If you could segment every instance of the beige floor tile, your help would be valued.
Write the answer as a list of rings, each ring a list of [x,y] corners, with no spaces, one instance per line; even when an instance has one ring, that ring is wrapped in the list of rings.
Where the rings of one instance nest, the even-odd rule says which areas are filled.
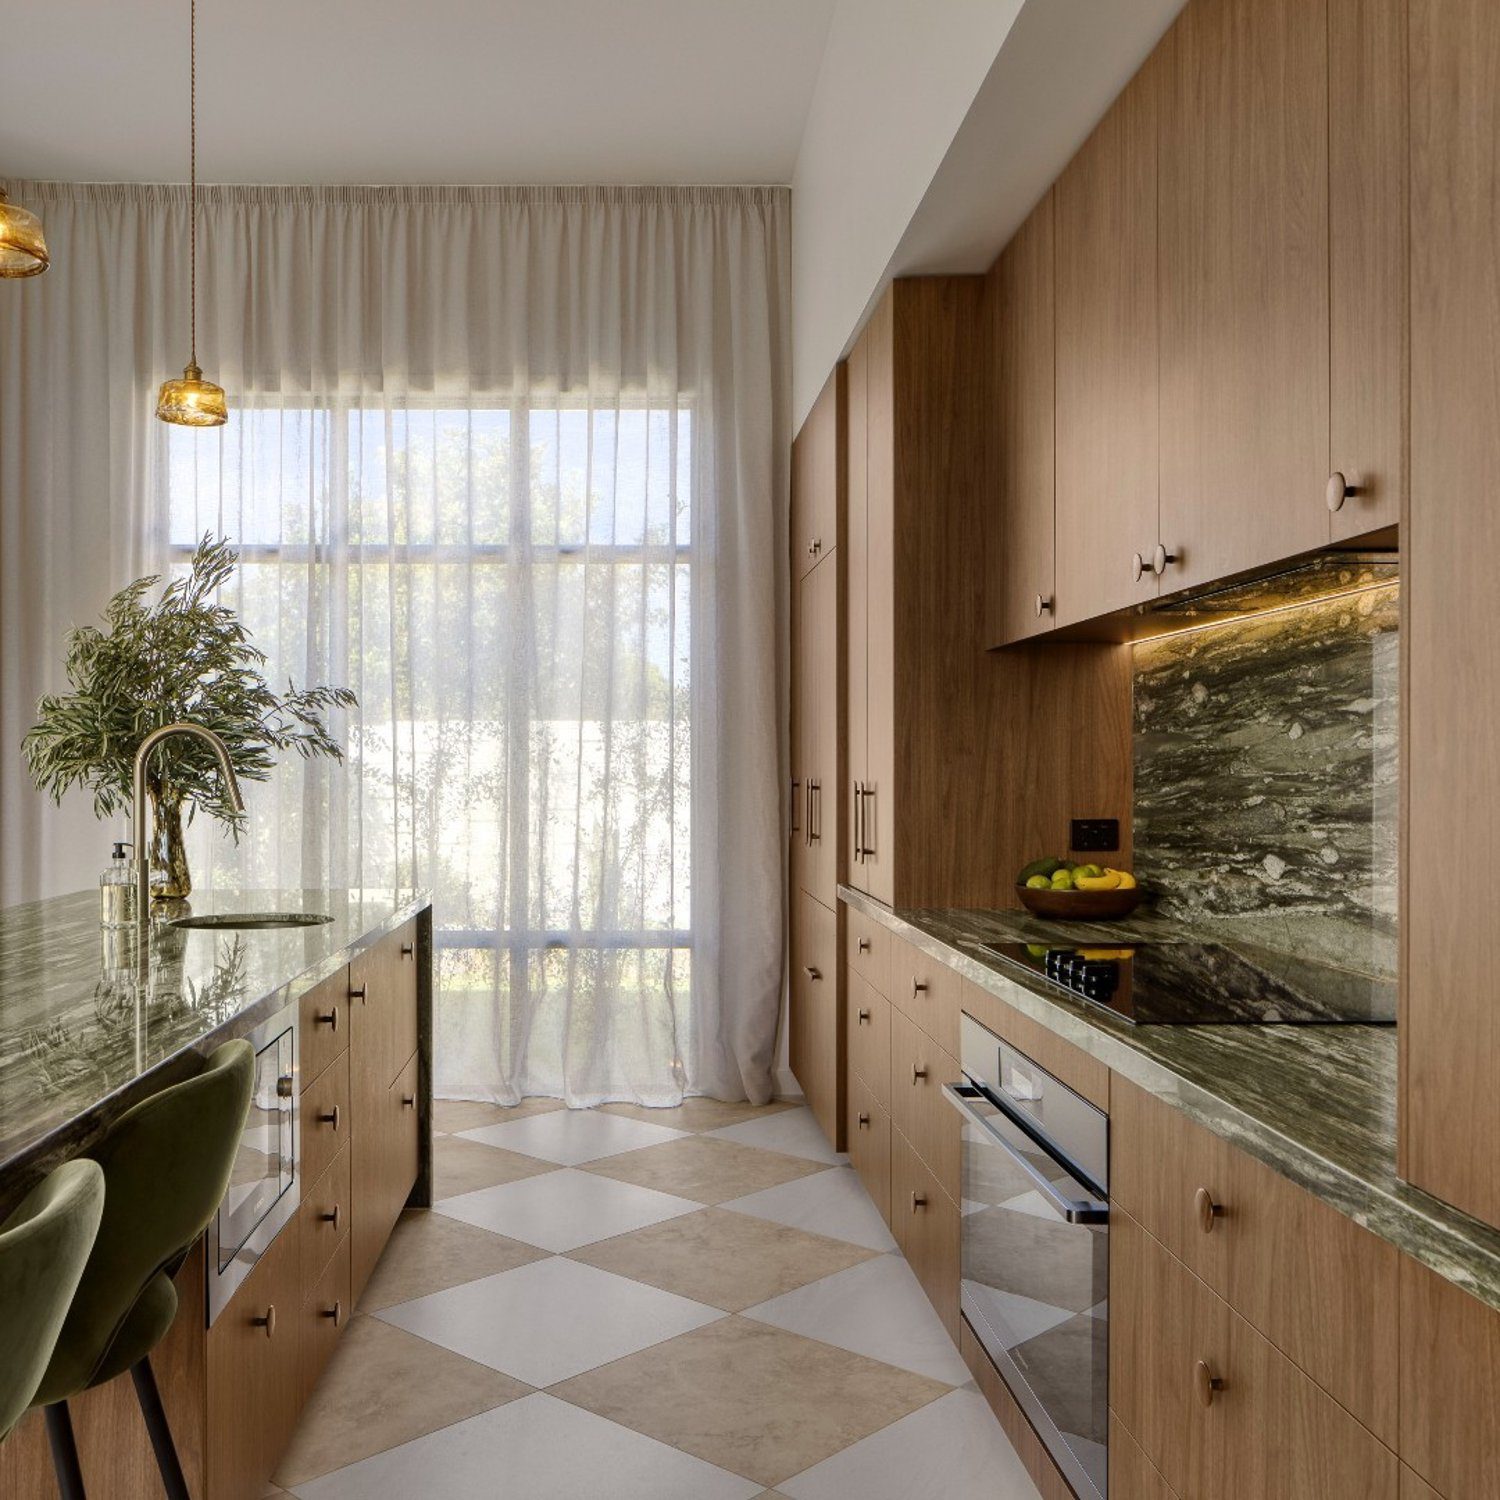
[[[571,1253],[573,1259],[734,1313],[850,1267],[878,1253],[858,1246],[730,1211],[713,1208],[586,1246]]]
[[[442,1199],[518,1180],[556,1169],[556,1164],[457,1136],[436,1136],[433,1143],[435,1199]]]
[[[359,1305],[361,1312],[372,1312],[474,1280],[507,1271],[544,1257],[545,1251],[432,1211],[414,1210],[403,1215],[366,1286]]]
[[[713,1205],[741,1197],[825,1170],[826,1164],[697,1135],[590,1162],[587,1171]]]
[[[452,1133],[497,1124],[563,1108],[563,1101],[550,1098],[528,1098],[513,1106],[502,1106],[484,1102],[436,1099],[433,1104],[433,1127],[435,1132]]]
[[[552,1387],[550,1393],[760,1483],[773,1486],[946,1393],[948,1386],[818,1342],[732,1316]]]
[[[528,1387],[506,1375],[473,1362],[375,1318],[359,1316],[350,1323],[302,1414],[298,1429],[273,1478],[288,1488],[526,1395]]]
[[[702,1097],[685,1099],[681,1106],[668,1109],[656,1108],[626,1103],[614,1103],[601,1106],[602,1110],[635,1119],[683,1130],[699,1132],[721,1128],[770,1115],[795,1106],[799,1101],[773,1101],[760,1107],[744,1101],[728,1102]]]

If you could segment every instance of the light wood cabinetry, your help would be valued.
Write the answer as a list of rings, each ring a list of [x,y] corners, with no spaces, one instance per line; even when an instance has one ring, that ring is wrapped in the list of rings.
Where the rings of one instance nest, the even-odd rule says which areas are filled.
[[[903,1253],[955,1343],[959,1340],[960,1220],[959,1207],[894,1122],[891,1137],[891,1191],[889,1216],[892,1231]]]
[[[881,1106],[888,1109],[890,1104],[891,1004],[856,973],[846,974],[845,1032],[849,1067],[870,1089]]]
[[[1410,1182],[1490,1224],[1500,1226],[1500,1100],[1495,1061],[1500,1054],[1500,1011],[1494,1003],[1494,946],[1489,929],[1441,889],[1462,851],[1488,849],[1500,839],[1500,687],[1500,621],[1486,599],[1482,571],[1500,550],[1500,360],[1500,256],[1500,9],[1487,0],[1412,0],[1410,7],[1411,129],[1411,482],[1403,528],[1403,774],[1406,821],[1403,842],[1401,1167]]]
[[[890,1109],[893,1124],[927,1166],[946,1195],[956,1203],[961,1193],[961,1119],[942,1094],[943,1084],[959,1081],[960,1071],[957,1062],[894,1006],[891,1012],[890,1056],[891,1060]]]
[[[302,1283],[306,1288],[316,1284],[336,1248],[348,1237],[351,1222],[350,1203],[350,1151],[346,1143],[320,1177],[304,1191],[299,1211],[302,1252]]]
[[[842,438],[842,408],[845,397],[845,370],[840,364],[825,385],[793,443],[791,478],[791,557],[794,579],[807,573],[838,545],[845,453]]]
[[[1110,1500],[1180,1500],[1136,1441],[1115,1414],[1110,1415],[1109,1490]]]
[[[849,1077],[847,1095],[847,1148],[851,1163],[874,1203],[889,1224],[891,1217],[891,1149],[892,1129],[889,1115],[878,1099],[872,1087],[855,1072]]]
[[[316,1281],[309,1285],[299,1313],[302,1321],[301,1342],[301,1399],[304,1403],[310,1395],[335,1347],[345,1322],[352,1315],[350,1238],[346,1233]]]
[[[830,1142],[840,1149],[844,1082],[843,1053],[843,1030],[839,998],[837,914],[804,890],[793,894],[791,930],[792,970],[789,979],[789,1064],[804,1093],[808,1106]]]
[[[1159,579],[1151,565],[1160,536],[1158,523],[1156,182],[1158,66],[1148,59],[1055,185],[1056,293],[1056,623],[1063,626],[1128,607],[1155,596]]]
[[[1191,0],[1163,42],[1158,200],[1160,319],[1160,534],[1176,561],[1168,565],[1161,588],[1172,590],[1217,579],[1323,545],[1329,534],[1325,494],[1329,445],[1328,77],[1326,0]]]
[[[418,1059],[415,1052],[402,1071],[368,1107],[371,1113],[361,1115],[351,1146],[352,1251],[351,1266],[351,1293],[357,1301],[417,1180],[420,1138],[417,1087]]]
[[[1397,1426],[1397,1324],[1390,1313],[1396,1302],[1399,1255],[1393,1247],[1123,1078],[1115,1078],[1111,1096],[1111,1197],[1380,1438],[1395,1446]]]
[[[845,952],[849,971],[860,976],[881,996],[889,997],[890,981],[890,933],[884,926],[852,907],[845,907]]]
[[[350,1138],[352,1121],[350,1097],[349,1058],[345,1050],[304,1090],[301,1103],[301,1167],[304,1182],[317,1182]]]
[[[267,1493],[272,1473],[295,1428],[303,1395],[302,1346],[303,1330],[299,1219],[295,1219],[279,1234],[207,1334],[208,1493],[212,1500],[259,1500]]]
[[[298,1041],[300,1050],[300,1082],[304,1090],[327,1069],[334,1060],[347,1050],[349,1034],[348,997],[348,969],[340,968],[337,972],[305,993],[299,1003]]]
[[[1445,1500],[1437,1491],[1427,1484],[1410,1469],[1403,1465],[1401,1469],[1399,1491],[1400,1500]]]
[[[1054,416],[1054,195],[1049,190],[999,257],[990,279],[989,315],[992,319],[996,370],[997,513],[990,529],[991,607],[987,645],[1007,644],[1053,628],[1056,608],[1055,451]]]
[[[797,717],[802,746],[800,777],[802,792],[794,866],[800,886],[832,911],[837,902],[840,786],[838,723],[839,685],[839,559],[834,551],[795,584],[800,597],[798,614]]]
[[[891,1003],[951,1057],[959,1052],[959,1015],[963,981],[957,972],[909,943],[893,935],[890,940]]]

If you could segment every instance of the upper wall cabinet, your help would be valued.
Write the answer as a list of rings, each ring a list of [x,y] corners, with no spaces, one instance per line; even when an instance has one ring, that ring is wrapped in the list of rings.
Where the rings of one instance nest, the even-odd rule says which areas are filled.
[[[802,577],[836,545],[842,484],[839,416],[841,408],[843,371],[841,366],[830,377],[792,446],[791,553],[794,579]]]
[[[1319,547],[1328,539],[1329,342],[1327,18],[1325,0],[1191,0],[1163,42],[1158,192],[1160,327],[1160,526],[1169,555],[1161,586],[1168,591],[1207,582]]]
[[[1159,580],[1153,566],[1158,540],[1156,201],[1158,68],[1150,60],[1121,95],[1055,186],[1056,348],[1056,624],[1070,624],[1135,604],[1156,594]]]
[[[1049,191],[1006,247],[989,276],[988,293],[993,332],[995,384],[995,481],[998,513],[990,534],[989,644],[1017,641],[1052,628],[1056,606],[1054,484],[1054,194]]]

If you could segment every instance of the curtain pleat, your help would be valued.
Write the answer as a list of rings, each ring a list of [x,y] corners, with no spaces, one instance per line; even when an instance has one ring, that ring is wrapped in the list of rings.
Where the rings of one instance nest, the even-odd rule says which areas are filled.
[[[41,691],[60,685],[63,633],[138,573],[180,568],[205,530],[230,535],[243,553],[230,593],[278,681],[350,685],[360,705],[336,721],[346,762],[292,761],[250,792],[250,829],[238,850],[200,818],[190,848],[199,887],[427,886],[435,899],[439,987],[434,1079],[439,1094],[511,1102],[525,1094],[670,1105],[689,1092],[762,1101],[770,1095],[782,970],[781,693],[788,430],[788,196],[784,189],[214,188],[199,193],[199,363],[229,391],[231,423],[215,433],[165,428],[151,420],[156,384],[187,360],[187,197],[180,187],[14,184],[11,196],[42,214],[54,262],[47,275],[0,293],[0,732],[14,747]],[[12,754],[0,763],[5,901],[86,884],[114,831],[93,826],[86,805],[46,810]]]

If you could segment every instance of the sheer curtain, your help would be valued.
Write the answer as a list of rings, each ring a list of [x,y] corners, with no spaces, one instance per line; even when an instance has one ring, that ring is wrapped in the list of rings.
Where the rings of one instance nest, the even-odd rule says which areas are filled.
[[[527,1093],[672,1104],[691,1091],[764,1100],[771,1090],[782,959],[777,703],[787,438],[787,194],[775,189],[591,190],[211,189],[200,208],[200,363],[231,395],[231,424],[210,434],[151,423],[153,385],[180,355],[186,195],[177,189],[28,188],[21,199],[43,211],[54,259],[49,299],[0,317],[5,374],[37,337],[61,360],[56,324],[130,299],[136,327],[99,333],[112,382],[133,383],[124,510],[134,521],[110,548],[118,585],[136,564],[183,568],[203,532],[227,533],[242,550],[232,597],[277,678],[350,685],[360,704],[339,726],[347,763],[295,762],[251,794],[250,832],[237,851],[200,823],[192,847],[198,883],[423,885],[434,893],[439,986],[434,1063],[439,1094],[511,1101]],[[57,421],[22,405],[24,428]]]

